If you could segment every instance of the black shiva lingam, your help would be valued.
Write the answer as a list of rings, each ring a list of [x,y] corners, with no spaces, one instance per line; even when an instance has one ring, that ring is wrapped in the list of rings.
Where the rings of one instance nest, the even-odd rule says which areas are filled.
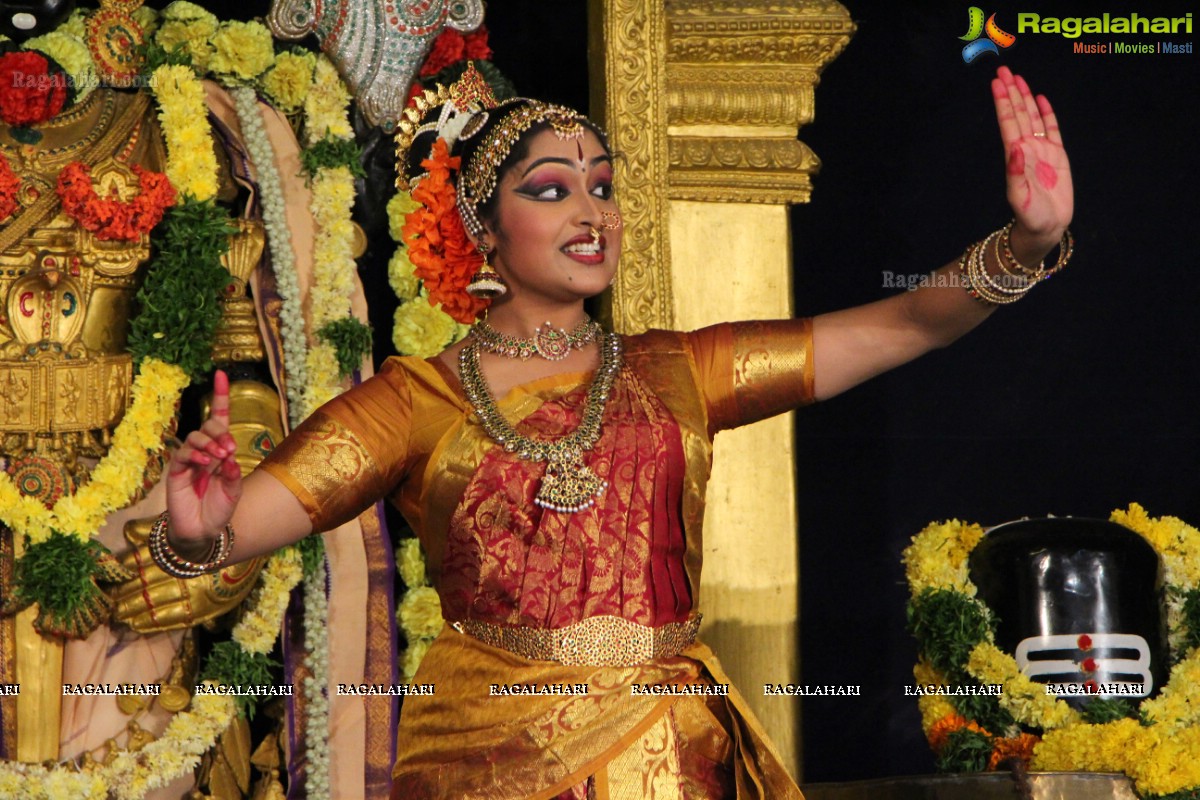
[[[1078,710],[1099,697],[1128,699],[1133,705],[1152,695],[1165,682],[1168,662],[1162,615],[1158,601],[1159,560],[1153,548],[1134,532],[1110,521],[1070,518],[1026,519],[994,527],[975,549],[969,559],[970,577],[979,590],[979,597],[999,618],[995,644],[1015,657],[1022,671]]]

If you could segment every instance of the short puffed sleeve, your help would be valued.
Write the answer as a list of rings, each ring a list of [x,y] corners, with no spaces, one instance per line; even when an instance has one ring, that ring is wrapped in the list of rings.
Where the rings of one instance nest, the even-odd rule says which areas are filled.
[[[724,323],[704,328],[687,334],[687,340],[696,368],[700,389],[707,405],[710,434],[758,421],[812,402],[814,398],[814,371],[811,318]]]
[[[352,519],[392,490],[405,476],[411,426],[411,403],[408,383],[404,370],[390,359],[377,375],[323,405],[290,434],[265,458],[260,467],[282,482],[300,501],[312,520],[314,531],[330,530]]]

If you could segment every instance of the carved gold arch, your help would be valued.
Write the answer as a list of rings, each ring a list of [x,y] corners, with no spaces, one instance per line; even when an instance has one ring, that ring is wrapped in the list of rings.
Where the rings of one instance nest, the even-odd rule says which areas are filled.
[[[691,329],[722,320],[792,317],[789,204],[808,201],[819,158],[797,138],[798,129],[813,120],[815,90],[821,70],[846,47],[855,29],[847,10],[833,0],[589,0],[592,113],[607,129],[619,154],[617,179],[626,225],[626,244],[610,310],[615,329],[631,332],[657,328]],[[718,436],[705,528],[705,568],[701,597],[705,636],[742,690],[795,775],[800,773],[799,706],[753,691],[764,683],[798,682],[798,556],[792,418],[788,415]]]

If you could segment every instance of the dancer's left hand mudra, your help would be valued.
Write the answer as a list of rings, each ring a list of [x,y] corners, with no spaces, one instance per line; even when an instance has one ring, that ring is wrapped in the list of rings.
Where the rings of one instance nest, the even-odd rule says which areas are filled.
[[[1005,67],[1000,67],[991,85],[1007,167],[1007,197],[1014,213],[1013,252],[1023,263],[1036,264],[1043,254],[1057,244],[1073,215],[1073,188],[1069,164],[1054,111],[1045,96],[1033,94],[1025,80]]]

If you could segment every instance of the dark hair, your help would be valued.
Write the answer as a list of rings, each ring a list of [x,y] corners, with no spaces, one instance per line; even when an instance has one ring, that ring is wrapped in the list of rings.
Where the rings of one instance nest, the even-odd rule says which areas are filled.
[[[487,134],[497,126],[513,111],[522,106],[535,102],[527,98],[516,98],[503,102],[489,111],[487,121],[466,140],[460,139],[453,147],[451,155],[461,158],[462,170],[477,157],[487,157],[478,152],[481,143],[487,139]],[[521,134],[504,160],[496,169],[497,184],[513,166],[528,157],[531,140],[540,132],[551,129],[549,121],[536,122]],[[425,171],[421,164],[429,155],[437,135],[431,128],[416,137],[409,151],[406,176],[410,182]],[[605,132],[587,118],[576,114],[581,123],[596,135],[606,152],[612,154]],[[478,214],[481,220],[491,219],[497,195],[494,191],[489,198],[478,206]],[[421,120],[422,125],[436,122],[444,106],[439,106],[430,110]]]

